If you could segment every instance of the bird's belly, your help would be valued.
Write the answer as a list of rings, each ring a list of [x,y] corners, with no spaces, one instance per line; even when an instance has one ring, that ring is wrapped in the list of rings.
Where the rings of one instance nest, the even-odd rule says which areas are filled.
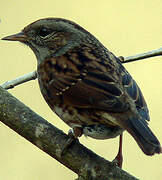
[[[114,138],[118,136],[119,135],[121,135],[124,130],[118,126],[108,126],[101,124],[97,124],[99,125],[91,125],[84,127],[83,132],[85,136],[87,136],[91,137],[95,139],[99,139],[103,140],[105,139]]]
[[[73,113],[68,111],[69,110],[64,110],[64,109],[58,106],[56,106],[55,105],[54,110],[59,117],[68,125],[72,128],[79,127],[83,129],[83,134],[86,136],[88,136],[95,139],[99,139],[103,140],[105,139],[114,138],[119,135],[123,132],[123,129],[118,126],[114,126],[110,124],[105,124],[107,125],[100,123],[103,121],[99,119],[99,120],[94,122],[93,120],[82,114],[80,114],[77,112],[75,113],[74,111]]]

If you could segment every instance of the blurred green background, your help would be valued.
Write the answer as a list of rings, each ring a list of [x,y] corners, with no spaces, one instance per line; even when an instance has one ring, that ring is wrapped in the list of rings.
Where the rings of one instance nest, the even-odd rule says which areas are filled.
[[[162,0],[136,0],[132,1],[128,0],[121,1],[117,0],[104,0],[100,1],[96,0],[74,0],[62,1],[51,0],[43,1],[45,0],[34,1],[30,0],[26,1],[16,0],[12,1],[8,0],[0,0],[0,38],[12,34],[19,32],[25,26],[38,19],[48,17],[61,17],[75,21],[93,34],[110,50],[117,56],[129,56],[159,48],[162,46]],[[0,122],[0,180],[42,180],[46,179],[50,180],[57,179],[71,180],[78,176],[66,168],[7,127]],[[150,126],[161,142],[162,144],[162,135],[160,127],[162,120],[162,56],[149,59],[125,64],[125,66],[137,82],[142,90],[149,107],[151,119]],[[8,80],[10,80],[36,69],[36,59],[32,51],[25,46],[17,42],[0,41],[0,84]],[[123,169],[143,180],[158,180],[162,179],[162,155],[157,155],[151,157],[144,155],[133,139],[128,133],[124,133],[124,162]],[[9,91],[36,112],[59,128],[67,132],[69,127],[60,120],[49,108],[43,99],[40,93],[37,81],[31,81],[15,88]],[[80,142],[108,160],[112,160],[116,155],[118,148],[118,138],[114,139],[101,141],[83,137],[81,137]]]

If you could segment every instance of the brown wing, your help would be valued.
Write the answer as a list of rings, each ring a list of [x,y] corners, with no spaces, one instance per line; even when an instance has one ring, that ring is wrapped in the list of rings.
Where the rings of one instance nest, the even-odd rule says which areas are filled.
[[[49,83],[51,88],[58,94],[61,93],[65,104],[81,108],[92,108],[115,112],[123,112],[127,110],[130,106],[128,102],[128,96],[133,100],[139,112],[145,119],[149,119],[147,107],[141,92],[136,83],[125,69],[117,58],[110,52],[104,49],[101,49],[105,51],[100,54],[101,50],[97,52],[97,49],[92,51],[92,48],[84,47],[83,48],[75,49],[60,57],[53,58],[53,62],[49,61],[52,65],[55,72],[51,73],[56,75],[52,77],[52,81]]]
[[[126,103],[125,98],[121,89],[120,88],[119,84],[115,83],[109,74],[110,73],[104,73],[89,71],[85,76],[85,77],[79,79],[77,83],[69,88],[69,90],[65,91],[64,96],[64,103],[69,104],[76,107],[83,108],[91,108],[100,109],[113,112],[120,112],[125,111],[127,110],[129,106],[127,102]]]
[[[116,61],[115,56],[112,55],[103,57],[97,52],[91,50],[92,48],[85,47],[81,49],[74,49],[66,54],[60,57],[55,57],[55,69],[57,70],[57,74],[54,79],[53,86],[60,90],[63,97],[64,103],[69,105],[81,108],[89,108],[102,109],[107,111],[118,112],[122,112],[127,110],[129,106],[126,99],[124,87],[122,84],[121,79],[118,68],[120,68],[119,64]],[[106,55],[107,52],[102,53]],[[66,69],[64,67],[66,63]],[[59,73],[59,69],[63,69],[60,71]]]

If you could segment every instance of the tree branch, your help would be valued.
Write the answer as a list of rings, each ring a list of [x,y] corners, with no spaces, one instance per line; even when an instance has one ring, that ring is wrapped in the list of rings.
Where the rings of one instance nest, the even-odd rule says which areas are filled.
[[[77,179],[92,180],[134,180],[138,180],[136,178],[130,175],[126,172],[117,167],[112,163],[108,161],[97,155],[90,150],[85,147],[76,140],[71,145],[63,155],[61,155],[65,145],[70,138],[60,130],[55,127],[34,112],[22,103],[1,87],[0,88],[0,121],[7,125],[9,127],[32,143],[39,148],[73,171],[78,174],[79,178]]]
[[[36,71],[34,71],[22,76],[10,81],[8,81],[1,85],[4,89],[10,89],[18,85],[31,80],[35,80],[37,78],[37,74]],[[139,54],[132,56],[125,57],[125,58],[121,56],[119,58],[122,63],[126,63],[135,61],[144,59],[148,58],[162,55],[162,48],[158,48],[160,49],[153,50],[145,53]]]

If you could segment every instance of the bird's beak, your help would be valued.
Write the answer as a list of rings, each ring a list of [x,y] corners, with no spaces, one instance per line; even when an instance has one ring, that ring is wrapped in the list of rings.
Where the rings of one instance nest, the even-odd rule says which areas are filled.
[[[15,41],[26,42],[28,39],[28,37],[22,32],[18,33],[13,35],[7,36],[3,38],[2,39],[2,40]]]

